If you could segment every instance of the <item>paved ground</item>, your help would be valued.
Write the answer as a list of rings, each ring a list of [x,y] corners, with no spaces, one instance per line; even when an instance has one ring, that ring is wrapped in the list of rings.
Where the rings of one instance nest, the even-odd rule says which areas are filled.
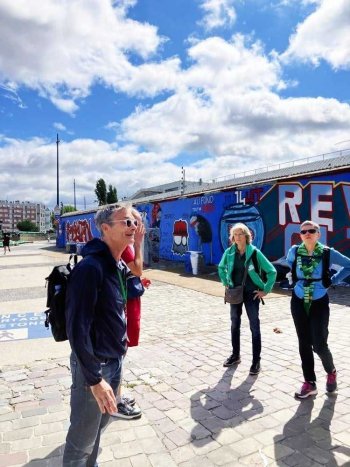
[[[295,334],[289,312],[289,294],[271,294],[261,312],[263,342],[262,371],[257,378],[248,375],[251,358],[251,340],[246,316],[242,323],[242,362],[237,368],[225,369],[221,365],[230,352],[228,307],[223,304],[221,285],[214,280],[159,270],[150,270],[145,274],[153,280],[152,286],[143,297],[142,338],[139,347],[130,349],[126,361],[126,379],[129,391],[136,395],[143,412],[142,419],[128,421],[114,420],[103,434],[99,465],[104,467],[241,466],[350,466],[350,376],[349,353],[350,318],[349,300],[350,288],[339,288],[332,294],[332,309],[330,329],[330,343],[339,373],[339,392],[331,397],[324,393],[325,377],[318,361],[317,367],[319,394],[314,400],[296,401],[292,393],[302,382]],[[0,343],[0,466],[59,466],[67,428],[70,378],[68,364],[69,346],[65,343],[55,343],[51,337]],[[42,311],[45,307],[44,279],[54,264],[64,262],[68,255],[56,252],[53,246],[43,243],[18,246],[8,255],[0,257],[0,316]],[[272,330],[277,327],[283,332],[277,334]]]

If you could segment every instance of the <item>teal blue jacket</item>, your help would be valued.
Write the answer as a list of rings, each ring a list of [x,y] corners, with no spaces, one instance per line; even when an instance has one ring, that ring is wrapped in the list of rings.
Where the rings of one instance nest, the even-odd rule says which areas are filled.
[[[251,244],[246,244],[246,259],[245,264],[250,263],[248,267],[248,274],[251,279],[258,289],[268,293],[272,290],[276,279],[277,273],[275,268],[269,260],[264,255],[261,251]],[[226,249],[218,266],[218,273],[221,281],[224,286],[234,287],[235,285],[232,280],[232,273],[234,265],[235,256],[237,249],[236,245],[234,244],[227,249]],[[255,270],[253,262],[250,261],[252,254],[255,249],[257,250],[257,259],[260,271],[265,271],[267,280],[265,284],[261,277]]]

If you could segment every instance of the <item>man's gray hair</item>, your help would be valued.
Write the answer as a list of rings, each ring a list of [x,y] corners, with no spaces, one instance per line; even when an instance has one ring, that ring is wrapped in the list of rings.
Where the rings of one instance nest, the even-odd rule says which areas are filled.
[[[99,232],[100,232],[101,236],[103,235],[102,228],[102,224],[107,224],[111,225],[113,221],[112,217],[114,213],[114,212],[130,207],[129,205],[123,204],[113,204],[109,205],[105,205],[99,208],[96,213],[94,218],[95,220],[95,225]]]

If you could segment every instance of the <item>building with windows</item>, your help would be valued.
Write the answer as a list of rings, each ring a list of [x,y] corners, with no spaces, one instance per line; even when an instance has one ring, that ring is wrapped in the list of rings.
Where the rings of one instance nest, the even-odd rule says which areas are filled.
[[[40,232],[45,232],[50,229],[51,226],[50,221],[51,210],[41,203],[34,203],[26,201],[22,202],[18,200],[14,201],[0,200],[0,219],[1,229],[4,231],[16,231],[18,222],[28,220],[34,223],[38,227]]]

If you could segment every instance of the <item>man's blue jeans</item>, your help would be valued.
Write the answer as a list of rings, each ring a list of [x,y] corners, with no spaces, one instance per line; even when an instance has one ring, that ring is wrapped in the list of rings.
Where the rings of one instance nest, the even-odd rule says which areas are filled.
[[[254,299],[254,291],[244,291],[244,295],[243,302],[239,304],[230,304],[231,320],[231,332],[232,354],[236,356],[240,356],[240,333],[242,309],[244,304],[247,314],[249,320],[252,337],[252,345],[253,363],[256,363],[260,361],[261,349],[261,338],[259,314],[259,307],[260,299]]]
[[[97,466],[96,461],[99,447],[101,432],[107,425],[110,417],[108,413],[102,414],[94,397],[89,386],[87,385],[80,366],[74,353],[72,353],[70,361],[72,377],[71,396],[71,407],[70,426],[68,431],[63,459],[63,467],[93,467]],[[122,365],[122,358],[109,360],[101,364],[103,379],[109,383],[116,394],[120,381]]]

